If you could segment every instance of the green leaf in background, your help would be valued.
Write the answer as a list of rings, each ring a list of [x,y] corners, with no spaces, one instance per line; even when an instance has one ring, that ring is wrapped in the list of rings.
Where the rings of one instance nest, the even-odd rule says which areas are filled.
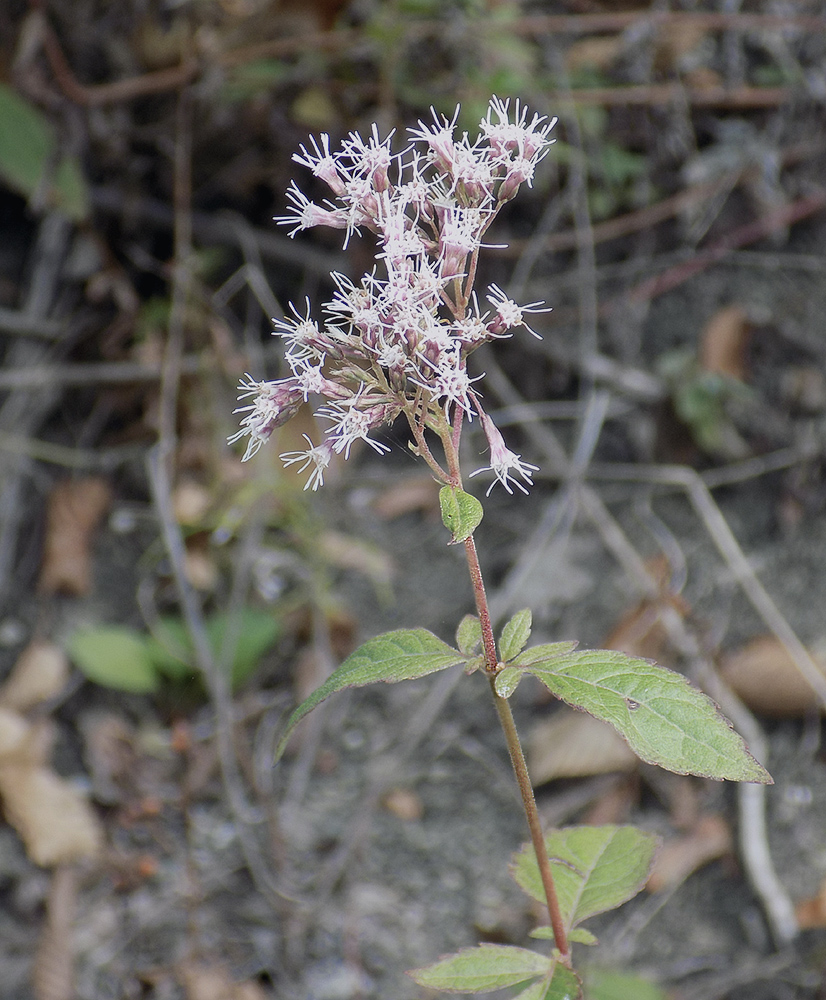
[[[550,972],[551,958],[530,950],[517,947],[492,944],[485,944],[474,947],[469,947],[444,957],[431,965],[407,972],[415,982],[430,989],[452,992],[486,992],[503,987],[517,985]]]
[[[78,630],[71,636],[67,645],[69,654],[74,663],[88,679],[106,687],[133,693],[152,693],[158,688],[158,677],[144,637],[139,632],[123,627],[101,626]]]
[[[245,607],[236,615],[232,613],[220,613],[209,617],[206,622],[206,631],[212,653],[219,662],[223,654],[223,646],[227,636],[234,641],[231,659],[231,681],[233,689],[239,687],[255,670],[265,652],[273,646],[281,631],[281,625],[271,612]],[[157,669],[172,680],[183,681],[195,673],[193,646],[186,626],[181,618],[165,617],[160,619],[155,635],[147,640],[148,649]]]
[[[454,544],[466,540],[473,532],[483,518],[483,506],[474,496],[453,487],[445,486],[440,490],[439,498],[443,524],[452,532]]]
[[[525,609],[516,613],[503,628],[499,641],[499,654],[502,661],[507,662],[517,656],[523,649],[531,634],[532,616],[530,609]]]
[[[612,725],[626,740],[633,751],[643,760],[676,772],[720,779],[773,783],[770,775],[749,753],[743,741],[709,698],[693,686],[682,675],[646,660],[634,658],[613,650],[575,652],[544,662],[533,662],[525,668],[533,674],[558,698]]]
[[[233,67],[227,71],[219,92],[219,99],[229,102],[238,102],[247,100],[269,90],[284,81],[289,72],[288,64],[281,60],[269,58],[261,58]]]
[[[510,1000],[581,1000],[583,995],[580,981],[575,972],[556,962],[550,982],[547,978],[533,984]]]
[[[0,181],[29,200],[40,191],[45,179],[51,183],[46,193],[47,200],[52,206],[61,209],[77,222],[88,214],[88,193],[79,163],[76,158],[58,155],[57,139],[52,124],[38,108],[18,95],[13,89],[0,83]]]
[[[658,987],[648,981],[636,976],[605,969],[589,968],[585,975],[588,1000],[667,1000],[666,994]]]
[[[569,928],[594,915],[614,908],[636,895],[644,885],[648,877],[658,841],[657,837],[630,826],[605,825],[571,827],[552,831],[545,839],[564,924]],[[511,871],[516,881],[533,899],[545,904],[545,895],[533,847],[528,843],[514,857]]]
[[[274,761],[280,759],[290,735],[298,722],[320,703],[335,692],[352,687],[360,687],[379,682],[393,683],[425,676],[465,661],[465,656],[425,629],[404,629],[383,634],[371,639],[356,650],[335,670],[328,680],[312,693],[290,716],[286,729],[275,751]]]
[[[469,614],[464,616],[457,628],[456,638],[458,649],[464,654],[468,656],[474,655],[480,648],[482,643],[482,635],[480,622],[478,617]]]

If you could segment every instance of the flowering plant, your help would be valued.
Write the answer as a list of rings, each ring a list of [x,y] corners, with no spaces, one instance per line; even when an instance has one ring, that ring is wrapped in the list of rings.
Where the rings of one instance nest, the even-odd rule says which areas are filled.
[[[431,989],[469,993],[520,985],[519,1000],[570,1000],[581,995],[581,982],[572,965],[571,942],[594,944],[594,937],[578,924],[629,899],[645,884],[656,844],[655,837],[629,826],[577,827],[543,833],[509,700],[523,676],[535,675],[556,697],[613,725],[642,759],[676,771],[723,779],[768,782],[772,781],[709,699],[674,671],[609,650],[577,651],[573,641],[526,647],[531,631],[531,610],[518,611],[495,639],[473,532],[484,515],[481,503],[464,489],[458,449],[465,421],[478,417],[490,450],[488,470],[505,489],[526,492],[536,468],[509,449],[481,402],[466,361],[480,345],[508,336],[521,325],[535,336],[524,317],[546,310],[540,301],[520,307],[494,284],[482,307],[474,290],[479,254],[491,223],[548,152],[555,120],[529,114],[519,103],[493,98],[475,141],[456,133],[457,113],[411,130],[411,144],[399,154],[390,153],[392,134],[382,140],[375,125],[369,139],[352,132],[334,154],[325,134],[293,157],[327,184],[337,200],[321,206],[309,201],[293,181],[288,193],[293,208],[277,221],[292,227],[290,235],[318,225],[345,230],[345,248],[354,233],[366,228],[378,238],[377,267],[357,285],[341,274],[332,274],[336,287],[323,328],[311,318],[309,306],[276,323],[276,331],[287,343],[286,360],[292,374],[278,381],[258,381],[248,375],[241,384],[241,428],[229,441],[247,438],[245,461],[312,396],[325,400],[314,412],[329,423],[322,442],[280,457],[309,474],[305,488],[318,489],[334,453],[347,457],[359,438],[381,454],[388,448],[369,434],[403,414],[413,436],[412,448],[439,480],[441,516],[455,543],[464,545],[477,613],[459,622],[454,648],[423,628],[400,630],[375,637],[356,650],[292,713],[276,752],[278,760],[297,722],[326,697],[344,688],[411,679],[462,664],[468,674],[480,669],[488,679],[521,794],[532,842],[515,858],[514,874],[523,890],[547,907],[550,924],[533,934],[554,941],[550,953],[493,944],[464,949],[410,975]],[[440,443],[440,454],[433,454],[427,432]]]

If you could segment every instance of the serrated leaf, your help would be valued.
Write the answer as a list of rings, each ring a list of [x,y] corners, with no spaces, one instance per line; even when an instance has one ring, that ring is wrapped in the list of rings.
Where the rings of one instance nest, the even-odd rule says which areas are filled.
[[[709,698],[693,686],[682,675],[651,662],[611,650],[572,652],[545,663],[535,662],[527,667],[555,696],[615,727],[642,760],[676,772],[720,779],[772,783],[771,777],[748,751],[743,741]]]
[[[572,927],[591,916],[614,908],[631,898],[642,889],[648,876],[658,842],[657,837],[630,826],[607,825],[598,827],[582,826],[554,830],[545,839],[563,920],[567,928]],[[529,844],[514,856],[512,870],[515,880],[533,899],[545,904],[545,895],[533,847]]]
[[[290,734],[301,719],[330,695],[345,688],[359,687],[378,682],[393,683],[425,676],[465,661],[465,656],[425,629],[404,629],[383,634],[368,641],[352,653],[319,688],[310,695],[291,715],[285,731],[275,751],[275,762],[281,757]]]
[[[466,540],[473,532],[483,518],[483,508],[481,503],[473,496],[461,490],[446,485],[440,490],[439,499],[442,518],[444,524],[452,534],[454,543]]]
[[[510,661],[522,651],[531,633],[532,615],[530,609],[525,609],[516,613],[503,628],[498,644],[500,659],[505,662]]]
[[[527,666],[537,663],[544,663],[555,657],[563,656],[575,650],[577,641],[562,641],[557,643],[542,644],[532,647],[523,651],[511,661],[511,666]]]
[[[444,957],[434,964],[407,972],[415,982],[427,988],[449,992],[487,992],[502,987],[520,984],[550,971],[551,959],[534,951],[517,947],[491,944],[466,948]]]
[[[494,681],[496,693],[501,697],[507,699],[513,694],[526,671],[516,668],[508,666],[497,673]]]
[[[667,995],[654,984],[637,976],[606,969],[601,969],[590,967],[585,975],[585,979],[588,992],[588,1000],[667,1000]]]
[[[151,693],[158,689],[159,679],[147,647],[146,641],[140,633],[124,627],[100,626],[77,631],[69,638],[68,651],[71,659],[87,678],[103,686],[131,693]]]
[[[468,656],[475,654],[481,646],[482,642],[482,634],[480,621],[477,616],[468,614],[463,617],[457,628],[456,636],[458,649],[464,654]]]
[[[550,982],[546,978],[534,983],[510,1000],[581,1000],[583,994],[580,980],[576,974],[571,970],[557,962]]]

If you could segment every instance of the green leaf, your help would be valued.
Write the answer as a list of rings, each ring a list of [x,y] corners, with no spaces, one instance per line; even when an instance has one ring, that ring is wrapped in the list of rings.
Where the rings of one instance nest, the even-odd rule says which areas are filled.
[[[509,666],[504,668],[497,673],[494,681],[496,693],[501,697],[507,699],[513,694],[526,671]]]
[[[213,656],[217,659],[221,657],[227,629],[235,640],[231,661],[231,679],[233,689],[239,687],[255,669],[264,653],[273,645],[281,631],[281,625],[271,612],[252,608],[242,608],[236,621],[235,613],[223,613],[212,616],[206,620],[206,633]],[[181,618],[164,617],[159,620],[156,634],[148,639],[148,649],[158,670],[173,681],[183,681],[195,674],[193,645],[187,627]]]
[[[655,985],[639,977],[610,970],[590,967],[585,974],[585,978],[588,995],[588,1000],[667,1000],[667,995]]]
[[[679,674],[646,660],[634,658],[612,650],[573,652],[545,663],[535,661],[527,668],[558,698],[612,725],[625,738],[632,750],[645,761],[679,773],[688,773],[718,779],[772,783],[771,777],[751,755],[740,737],[710,699]]]
[[[88,212],[88,194],[79,163],[75,158],[66,156],[57,159],[57,141],[53,125],[37,107],[21,97],[12,88],[0,83],[0,180],[13,190],[29,199],[40,191],[48,170],[50,185],[47,194],[52,205],[61,209],[76,221],[84,218]]]
[[[470,536],[481,521],[483,516],[483,506],[474,496],[453,487],[445,486],[440,490],[439,498],[443,524],[452,532],[454,544],[463,541]]]
[[[584,826],[554,830],[545,839],[565,927],[572,927],[591,916],[614,908],[631,898],[645,885],[659,838],[630,826],[607,825],[598,827]],[[512,873],[516,881],[533,899],[545,904],[545,895],[533,847],[529,844],[514,856]]]
[[[477,616],[468,614],[464,616],[457,628],[456,637],[458,649],[464,654],[468,656],[474,655],[480,648],[482,643],[482,634],[480,622]]]
[[[557,962],[550,981],[546,978],[534,983],[510,1000],[581,1000],[583,994],[580,980],[574,972]]]
[[[368,641],[351,654],[318,689],[311,694],[291,715],[284,733],[275,751],[275,762],[281,757],[290,734],[301,719],[330,695],[345,688],[360,687],[381,681],[391,683],[418,678],[463,662],[465,657],[426,629],[404,629],[382,634]]]
[[[503,628],[499,641],[499,654],[502,661],[508,662],[518,655],[523,649],[531,633],[532,617],[530,609],[525,609],[516,613]]]
[[[152,693],[158,688],[158,677],[144,638],[139,632],[123,627],[101,626],[77,630],[68,640],[68,652],[75,664],[87,678],[103,686],[132,693]]]
[[[541,644],[523,651],[511,661],[510,666],[526,667],[536,663],[543,663],[555,657],[569,653],[577,647],[577,641],[562,641],[557,643]]]
[[[281,624],[271,611],[245,607],[240,612],[238,622],[233,613],[221,613],[209,618],[206,624],[207,634],[216,657],[220,658],[227,631],[234,642],[231,664],[231,681],[233,689],[238,688],[253,672],[259,664],[262,657],[274,644],[281,632]]]
[[[572,943],[578,943],[586,945],[594,945],[598,944],[598,939],[589,931],[581,926],[570,930],[568,934],[568,940]],[[534,929],[529,935],[531,938],[543,940],[554,940],[554,936],[552,927],[544,925]]]
[[[407,972],[415,982],[428,988],[450,992],[486,992],[502,987],[516,985],[550,972],[551,959],[534,951],[517,947],[491,944],[486,944],[464,949],[444,957],[434,964]]]

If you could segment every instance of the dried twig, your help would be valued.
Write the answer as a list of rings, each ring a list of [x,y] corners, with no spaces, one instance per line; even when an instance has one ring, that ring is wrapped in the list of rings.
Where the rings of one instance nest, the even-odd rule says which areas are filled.
[[[826,192],[819,192],[784,206],[756,220],[735,229],[709,247],[698,251],[691,259],[645,281],[614,299],[603,304],[600,314],[605,315],[624,301],[638,302],[647,301],[676,287],[724,258],[735,249],[748,245],[770,234],[821,211],[826,205]]]

